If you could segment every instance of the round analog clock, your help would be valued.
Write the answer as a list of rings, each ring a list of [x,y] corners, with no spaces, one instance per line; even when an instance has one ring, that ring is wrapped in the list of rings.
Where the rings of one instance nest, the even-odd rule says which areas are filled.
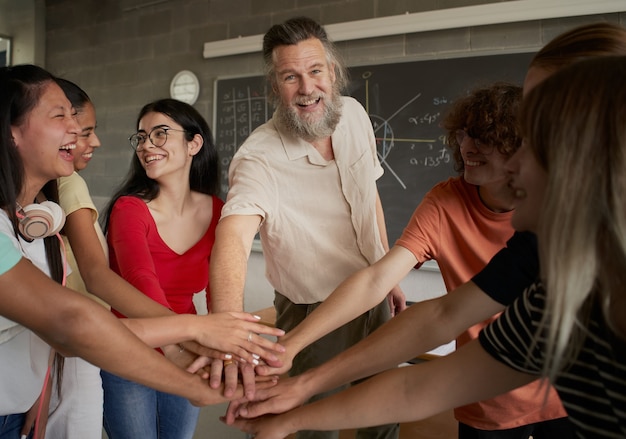
[[[199,81],[196,75],[192,72],[188,70],[182,70],[175,75],[170,84],[170,96],[174,99],[193,105],[196,101],[199,95],[200,89]]]

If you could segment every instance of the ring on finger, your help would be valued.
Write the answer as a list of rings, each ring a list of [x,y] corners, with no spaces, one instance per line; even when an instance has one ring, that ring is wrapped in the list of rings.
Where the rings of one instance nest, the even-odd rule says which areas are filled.
[[[228,360],[224,360],[223,364],[224,368],[232,364],[235,364],[235,361],[231,359],[226,359]]]

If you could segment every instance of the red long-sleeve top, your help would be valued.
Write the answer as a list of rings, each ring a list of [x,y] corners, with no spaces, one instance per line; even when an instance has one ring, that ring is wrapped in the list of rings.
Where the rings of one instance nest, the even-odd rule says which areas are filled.
[[[138,197],[130,196],[123,196],[116,201],[110,215],[107,237],[110,253],[109,258],[111,269],[153,300],[171,309],[179,314],[187,313],[192,314],[196,313],[193,303],[193,294],[206,290],[207,306],[210,306],[209,267],[211,250],[215,239],[215,231],[220,215],[223,203],[219,198],[213,196],[213,217],[211,223],[203,237],[192,247],[183,254],[176,253],[161,239],[154,221],[145,202]],[[119,318],[124,316],[119,312],[112,310]]]

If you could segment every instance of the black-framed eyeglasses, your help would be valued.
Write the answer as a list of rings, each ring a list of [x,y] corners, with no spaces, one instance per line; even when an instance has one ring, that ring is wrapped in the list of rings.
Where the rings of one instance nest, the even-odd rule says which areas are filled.
[[[484,142],[477,138],[472,137],[464,130],[458,129],[460,130],[456,130],[455,134],[458,145],[461,146],[466,137],[472,139],[476,148],[483,154],[487,155],[493,152],[494,146],[491,144],[484,143]]]
[[[136,151],[143,147],[143,146],[148,138],[152,144],[156,147],[161,147],[167,142],[168,131],[175,131],[182,132],[186,133],[186,130],[176,129],[165,126],[160,127],[155,127],[147,134],[144,132],[139,132],[134,134],[129,137],[129,141],[132,148]]]

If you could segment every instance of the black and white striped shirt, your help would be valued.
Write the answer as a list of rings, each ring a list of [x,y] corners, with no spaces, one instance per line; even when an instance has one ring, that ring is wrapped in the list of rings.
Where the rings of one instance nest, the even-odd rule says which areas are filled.
[[[554,385],[571,420],[580,438],[626,438],[626,341],[617,337],[606,325],[599,305],[594,301],[586,325],[588,332],[574,361],[566,365],[558,376]],[[490,355],[514,369],[533,374],[540,374],[545,359],[544,348],[545,338],[539,335],[537,344],[533,345],[538,326],[545,308],[545,291],[540,283],[534,283],[501,316],[482,331],[479,338],[482,346]]]

